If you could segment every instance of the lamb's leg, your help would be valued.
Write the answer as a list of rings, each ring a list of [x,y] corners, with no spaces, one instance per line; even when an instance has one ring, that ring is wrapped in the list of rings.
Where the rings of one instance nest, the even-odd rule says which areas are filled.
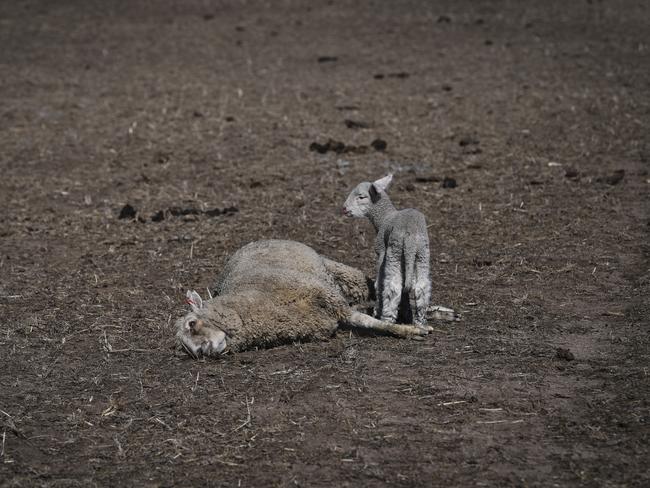
[[[360,304],[374,298],[374,286],[372,280],[366,277],[363,272],[355,268],[323,257],[323,263],[327,271],[336,282],[347,301],[351,304]]]
[[[353,311],[350,316],[346,321],[346,325],[350,326],[389,333],[398,337],[407,338],[412,338],[427,335],[429,331],[420,327],[402,324],[397,324],[381,321],[361,312]]]
[[[403,282],[401,257],[401,253],[396,252],[388,249],[386,253],[382,285],[382,302],[381,321],[395,322],[397,318],[398,310],[402,295]]]
[[[431,291],[431,283],[429,269],[429,248],[417,252],[415,263],[415,282],[414,286],[415,304],[414,323],[419,326],[425,326],[427,321],[427,311],[429,307]]]
[[[383,294],[384,266],[385,252],[383,249],[379,249],[377,256],[377,271],[375,279],[375,304],[373,314],[375,318],[380,318],[383,310]]]

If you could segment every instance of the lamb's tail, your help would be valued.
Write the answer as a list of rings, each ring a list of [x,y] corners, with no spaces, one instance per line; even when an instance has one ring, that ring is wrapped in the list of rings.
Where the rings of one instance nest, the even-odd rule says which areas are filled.
[[[403,258],[404,270],[403,277],[404,275],[403,292],[406,293],[410,293],[414,286],[415,282],[415,260],[416,254],[413,248],[413,243],[404,242]]]

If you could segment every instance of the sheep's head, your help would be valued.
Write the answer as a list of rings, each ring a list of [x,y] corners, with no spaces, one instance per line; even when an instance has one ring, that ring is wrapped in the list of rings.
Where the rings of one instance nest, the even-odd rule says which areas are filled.
[[[187,302],[191,308],[190,312],[176,321],[177,335],[180,344],[190,356],[197,358],[203,356],[216,356],[225,352],[228,345],[228,338],[224,330],[230,322],[241,320],[235,311],[219,305],[206,307],[200,295],[194,291],[188,291],[186,297]]]
[[[372,183],[368,182],[362,182],[354,188],[347,198],[344,204],[343,212],[346,216],[362,218],[368,216],[370,209],[380,198],[380,194],[386,190],[392,181],[392,174],[390,174]]]

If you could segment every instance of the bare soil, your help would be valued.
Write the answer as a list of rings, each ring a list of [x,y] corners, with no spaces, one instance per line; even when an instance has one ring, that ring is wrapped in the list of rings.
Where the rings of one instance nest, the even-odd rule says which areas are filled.
[[[0,486],[649,486],[650,224],[650,5],[642,0],[544,1],[182,1],[32,1],[0,3]],[[172,322],[185,311],[184,290],[210,286],[227,256],[246,242],[263,238],[291,238],[306,243],[327,256],[373,273],[372,229],[368,223],[344,218],[339,208],[353,185],[394,171],[392,198],[400,207],[417,206],[428,218],[432,244],[433,302],[457,308],[465,320],[456,324],[440,323],[425,343],[339,332],[331,341],[234,354],[217,360],[195,361],[175,351]]]

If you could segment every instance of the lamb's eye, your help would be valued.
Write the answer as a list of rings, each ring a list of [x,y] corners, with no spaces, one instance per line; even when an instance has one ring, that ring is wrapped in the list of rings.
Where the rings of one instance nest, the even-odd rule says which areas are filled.
[[[358,199],[363,200],[369,198],[365,195],[360,195],[359,194]]]
[[[191,320],[188,324],[190,328],[190,329],[194,330],[196,326],[197,323],[196,320]]]

